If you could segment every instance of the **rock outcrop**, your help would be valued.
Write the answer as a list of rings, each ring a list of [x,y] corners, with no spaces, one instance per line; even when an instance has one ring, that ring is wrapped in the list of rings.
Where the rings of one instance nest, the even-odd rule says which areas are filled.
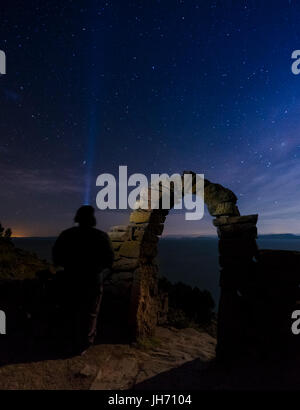
[[[132,338],[137,339],[151,336],[155,327],[161,316],[161,307],[165,305],[158,291],[158,268],[156,260],[158,240],[163,231],[164,223],[169,211],[164,209],[151,209],[150,199],[152,194],[149,187],[148,198],[148,209],[137,209],[132,212],[128,226],[118,226],[111,228],[109,233],[115,252],[114,270],[111,282],[106,284],[107,290],[120,294],[119,298],[123,298],[125,310],[128,314],[127,320]],[[218,184],[204,180],[204,200],[211,215],[216,217],[222,226],[218,230],[239,229],[241,222],[246,229],[249,224],[255,227],[252,217],[246,225],[244,220],[246,216],[239,220],[240,214],[236,205],[237,199],[234,193]],[[192,182],[191,193],[196,193],[196,174],[186,170],[182,176],[182,184],[184,188],[184,174],[192,174]],[[171,191],[170,203],[174,203],[173,192]],[[162,193],[160,190],[159,195],[159,202],[161,201]],[[245,239],[245,246],[249,243]],[[111,284],[118,284],[112,288]]]
[[[17,280],[32,279],[36,277],[36,273],[43,270],[48,270],[53,272],[54,274],[54,270],[49,262],[44,261],[39,258],[35,254],[15,247],[11,240],[7,240],[3,238],[0,238],[0,280],[7,279],[13,279]]]

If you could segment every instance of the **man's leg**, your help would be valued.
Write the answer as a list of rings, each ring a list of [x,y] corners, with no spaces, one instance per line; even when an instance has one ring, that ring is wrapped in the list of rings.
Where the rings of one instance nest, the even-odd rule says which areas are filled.
[[[78,346],[79,350],[85,350],[94,343],[97,331],[97,322],[101,304],[103,288],[102,286],[103,285],[86,289],[85,294],[83,298],[81,306],[80,313],[77,324],[77,338]]]
[[[97,326],[99,313],[102,299],[103,291],[103,286],[101,286],[98,290],[97,294],[92,297],[88,312],[87,313],[87,328],[88,342],[91,346],[94,343],[97,332]]]

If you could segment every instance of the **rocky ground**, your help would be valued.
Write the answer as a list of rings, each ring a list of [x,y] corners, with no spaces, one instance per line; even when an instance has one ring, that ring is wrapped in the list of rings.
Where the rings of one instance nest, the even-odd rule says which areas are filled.
[[[0,366],[0,389],[118,389],[139,388],[159,375],[163,375],[175,369],[179,369],[186,364],[193,363],[196,372],[206,366],[208,362],[214,358],[216,340],[205,331],[200,331],[189,328],[179,330],[172,327],[157,327],[155,337],[140,344],[98,344],[89,349],[85,355],[66,358],[58,354],[50,352],[51,346],[46,348],[46,355],[42,340],[33,348],[32,337],[27,338],[22,332],[30,331],[28,323],[17,337],[13,337],[12,341],[1,339]],[[15,297],[10,301],[15,307],[20,303],[23,279],[33,279],[37,271],[53,269],[46,261],[42,261],[35,255],[17,248],[8,240],[1,240],[0,253],[0,280],[8,281],[6,286],[13,286]],[[171,385],[167,383],[166,388],[179,388],[189,378],[185,369],[176,382],[172,379]],[[14,322],[10,316],[9,324]],[[10,279],[22,279],[19,282]],[[7,338],[4,334],[0,338]]]
[[[231,361],[225,365],[215,362],[215,338],[204,331],[188,328],[179,330],[171,327],[157,327],[155,337],[142,344],[99,344],[90,348],[85,355],[66,358],[38,359],[3,365],[0,368],[0,390],[15,389],[38,390],[42,389],[93,390],[126,390],[124,389],[159,391],[169,390],[174,391],[201,390],[207,391],[248,390],[300,390],[300,377],[299,372],[300,358],[292,357],[284,359],[278,356],[268,360],[263,357],[260,361],[247,358],[236,361]]]
[[[24,328],[20,329],[20,335],[12,338],[14,345],[4,335],[0,335],[0,389],[45,389],[92,390],[115,389],[151,390],[156,391],[167,390],[171,391],[190,390],[300,390],[299,368],[300,364],[300,357],[285,351],[287,357],[281,357],[279,351],[275,349],[275,355],[270,355],[277,335],[275,331],[273,342],[268,345],[264,355],[248,357],[234,361],[235,351],[225,365],[215,362],[215,352],[216,340],[211,329],[202,330],[191,328],[177,329],[173,327],[157,327],[155,337],[139,344],[126,344],[100,343],[90,348],[84,356],[63,357],[39,340],[33,349],[32,341],[42,336],[32,331],[36,328],[34,320],[27,321],[23,318]],[[19,284],[25,279],[33,279],[37,271],[52,269],[47,262],[39,260],[35,255],[16,248],[8,241],[2,241],[0,248],[0,278],[9,286],[13,285],[15,297],[11,302],[14,306],[18,306],[23,289]],[[7,288],[2,286],[2,299],[6,298]],[[9,323],[14,323],[14,318],[10,317]],[[53,339],[60,341],[57,334]]]
[[[210,361],[214,358],[216,340],[206,332],[189,328],[180,330],[172,328],[157,327],[155,337],[142,344],[127,345],[105,344],[99,344],[89,349],[84,356],[80,356],[64,359],[43,360],[27,363],[18,363],[5,365],[0,368],[0,389],[90,389],[94,390],[113,389],[151,389],[153,384],[153,389],[157,389],[157,382],[156,377],[161,376],[165,382],[159,381],[159,389],[166,389],[201,388],[198,384],[200,373],[206,369]],[[178,374],[169,377],[168,373],[177,370]]]

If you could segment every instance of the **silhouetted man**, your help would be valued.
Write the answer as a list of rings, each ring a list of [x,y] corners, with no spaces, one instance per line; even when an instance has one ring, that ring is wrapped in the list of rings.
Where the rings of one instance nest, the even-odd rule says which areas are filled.
[[[62,232],[55,242],[53,249],[53,260],[54,264],[64,267],[65,277],[67,281],[67,288],[68,294],[66,298],[68,306],[68,315],[67,320],[73,324],[73,337],[76,351],[82,352],[88,348],[94,341],[96,334],[98,316],[102,297],[103,287],[103,276],[108,272],[112,265],[114,256],[109,237],[106,233],[95,228],[96,220],[93,206],[83,206],[78,209],[74,220],[78,225]]]

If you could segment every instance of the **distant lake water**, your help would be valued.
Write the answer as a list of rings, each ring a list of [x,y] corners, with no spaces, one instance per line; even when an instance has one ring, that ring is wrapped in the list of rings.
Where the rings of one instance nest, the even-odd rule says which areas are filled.
[[[181,281],[192,286],[197,286],[201,289],[206,289],[210,291],[216,303],[219,298],[219,287],[218,242],[216,237],[176,238],[165,237],[159,241],[158,261],[160,268],[160,274],[164,276],[173,282]],[[51,250],[56,238],[14,238],[13,240],[16,246],[23,249],[34,252],[43,259],[51,261]],[[293,250],[300,251],[300,236],[290,237],[287,235],[265,235],[257,240],[259,248],[264,249],[274,249]]]
[[[160,265],[160,273],[171,281],[181,281],[193,286],[197,286],[201,289],[206,289],[210,291],[217,304],[219,297],[219,278],[218,251],[218,239],[214,237],[199,237],[197,238],[179,238],[181,239],[162,238],[159,243],[159,252],[158,257]],[[300,251],[300,237],[294,239],[278,238],[275,239],[271,236],[266,235],[256,241],[260,249],[272,249],[293,250]]]

